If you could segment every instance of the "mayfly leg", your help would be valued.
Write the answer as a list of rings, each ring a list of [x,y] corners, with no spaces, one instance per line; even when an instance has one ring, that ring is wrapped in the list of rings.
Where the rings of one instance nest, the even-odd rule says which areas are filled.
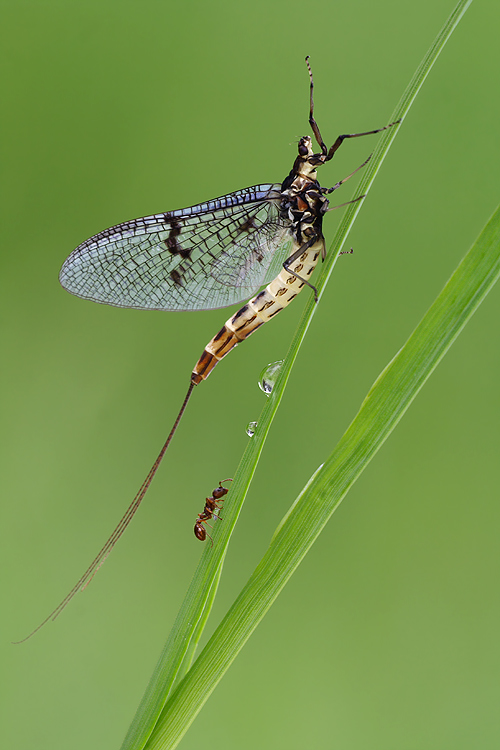
[[[314,117],[314,107],[313,94],[314,84],[312,70],[309,61],[309,55],[307,55],[305,59],[309,73],[310,81],[310,102],[309,123],[313,132],[317,142],[321,149],[322,153],[326,156],[328,152],[326,145],[324,142],[320,132],[319,127]]]
[[[340,147],[345,139],[354,138],[375,134],[379,133],[397,124],[399,124],[400,120],[393,122],[382,128],[377,129],[360,133],[348,134],[343,134],[338,136],[336,140],[331,147],[325,160],[325,161],[329,161]]]
[[[332,187],[324,190],[324,194],[330,194],[340,187],[342,185],[352,177],[360,170],[366,166],[372,157],[371,153],[366,160],[351,173],[346,177],[339,181]],[[346,205],[345,203],[341,205]],[[354,200],[358,200],[358,198]]]
[[[327,212],[338,209],[359,201],[366,197],[366,194],[363,194],[347,202],[330,207],[327,210]]]
[[[310,80],[310,107],[309,122],[315,136],[317,142],[321,149],[322,153],[325,157],[324,162],[329,161],[340,147],[345,139],[360,137],[379,133],[397,124],[399,124],[400,120],[395,121],[381,128],[369,131],[359,133],[339,135],[328,151],[320,132],[319,127],[314,117],[314,109],[313,92],[314,86],[312,70],[309,61],[309,54],[305,59],[308,68]]]
[[[307,280],[290,268],[290,265],[296,261],[308,251],[310,247],[317,243],[320,238],[315,234],[309,241],[297,249],[283,264],[283,268],[301,282],[311,288],[313,292],[316,304],[318,301],[318,295],[317,288]]]

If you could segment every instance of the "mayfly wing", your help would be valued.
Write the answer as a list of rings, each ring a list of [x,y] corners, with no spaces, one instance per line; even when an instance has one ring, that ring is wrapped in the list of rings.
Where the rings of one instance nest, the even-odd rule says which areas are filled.
[[[265,283],[269,275],[287,256],[289,222],[285,222],[278,216],[280,185],[268,185],[250,187],[192,207],[158,214],[122,223],[99,233],[77,247],[66,260],[60,272],[61,285],[68,291],[83,298],[120,307],[174,311],[206,310],[226,307],[246,300]]]
[[[182,311],[222,308],[245,300],[264,284],[277,263],[282,264],[292,243],[288,222],[279,216],[280,184],[266,184],[240,190],[217,199],[188,208],[154,215],[122,223],[95,235],[75,249],[64,263],[60,273],[61,284],[68,292],[87,299],[120,307]],[[68,594],[43,622],[18,644],[28,639],[49,621],[56,619],[75,595],[89,584],[129,524],[141,503],[177,428],[196,383],[191,382],[182,406],[167,439],[144,481],[117,526],[90,565]]]

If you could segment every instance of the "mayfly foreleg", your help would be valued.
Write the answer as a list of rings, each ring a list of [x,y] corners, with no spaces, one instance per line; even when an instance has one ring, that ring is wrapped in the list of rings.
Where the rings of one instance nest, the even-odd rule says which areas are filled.
[[[349,134],[345,134],[339,135],[333,144],[330,148],[326,157],[325,161],[329,161],[342,144],[346,139],[361,137],[365,136],[379,133],[401,122],[398,120],[387,125],[381,128],[369,131],[359,133]]]
[[[305,59],[308,68],[310,80],[310,104],[309,123],[314,134],[317,142],[321,149],[323,155],[327,155],[328,151],[327,147],[323,140],[317,123],[314,118],[314,110],[313,91],[314,87],[312,70],[309,61],[309,54]]]
[[[310,105],[309,122],[317,142],[320,147],[324,162],[329,161],[340,147],[345,139],[360,137],[379,133],[387,129],[400,122],[399,120],[391,123],[385,127],[365,132],[339,135],[329,150],[322,137],[317,123],[314,117],[314,108],[313,93],[314,85],[312,71],[309,61],[309,56],[305,57],[306,62],[309,73],[310,81]]]

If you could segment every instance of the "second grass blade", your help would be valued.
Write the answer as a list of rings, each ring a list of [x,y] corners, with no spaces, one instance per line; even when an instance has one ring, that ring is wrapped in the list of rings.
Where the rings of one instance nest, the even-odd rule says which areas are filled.
[[[210,605],[210,595],[224,559],[228,542],[264,445],[271,424],[280,402],[292,367],[317,306],[311,301],[307,306],[275,387],[261,414],[256,432],[245,452],[231,488],[231,504],[225,512],[223,528],[215,530],[213,551],[206,549],[201,560],[169,638],[121,750],[141,750],[146,747],[174,747],[199,709],[198,700],[191,704],[192,715],[185,714],[177,732],[172,729],[171,744],[157,744],[164,731],[154,731],[154,739],[148,740],[177,676],[184,671],[185,658],[189,661],[193,643],[202,631],[197,624],[205,619]],[[435,61],[472,0],[460,0],[434,41],[414,75],[390,120],[403,120]],[[348,207],[327,258],[318,286],[320,296],[334,268],[336,258],[361,207],[361,201]],[[398,129],[392,127],[383,134],[361,181],[358,193],[367,194]],[[204,702],[213,688],[203,698],[197,697]],[[161,722],[164,729],[164,710]],[[191,676],[190,671],[182,684]]]
[[[353,484],[391,433],[439,362],[500,276],[500,209],[498,209],[444,288],[406,343],[380,375],[368,393],[358,413],[332,453],[311,479],[281,524],[261,562],[191,669],[167,703],[147,745],[147,750],[170,750],[175,747],[221,678],[281,591]]]

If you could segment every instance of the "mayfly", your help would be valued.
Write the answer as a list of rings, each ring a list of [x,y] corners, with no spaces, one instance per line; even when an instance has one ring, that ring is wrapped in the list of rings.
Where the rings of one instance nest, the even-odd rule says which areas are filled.
[[[138,492],[108,540],[83,575],[59,605],[27,638],[34,634],[48,621],[56,618],[78,591],[87,586],[131,521],[145,495],[178,426],[194,389],[234,347],[286,307],[306,285],[318,300],[316,288],[309,281],[320,256],[323,260],[326,254],[322,223],[325,212],[363,199],[364,195],[330,209],[328,197],[369,161],[330,188],[320,187],[316,168],[330,161],[345,140],[378,133],[395,124],[365,132],[339,135],[329,149],[325,144],[314,116],[312,71],[307,57],[310,85],[309,123],[320,150],[315,154],[311,136],[302,136],[298,142],[298,154],[290,172],[283,182],[249,187],[189,208],[165,212],[125,222],[100,232],[77,247],[63,264],[59,278],[63,287],[74,295],[97,302],[126,308],[172,311],[208,310],[227,307],[251,299],[232,315],[207,345],[191,374],[189,388],[170,433]]]
[[[229,492],[228,488],[223,487],[224,482],[233,481],[230,479],[219,481],[219,486],[213,490],[212,496],[206,498],[204,509],[198,516],[194,528],[194,533],[197,539],[201,541],[205,541],[208,535],[211,541],[213,547],[213,541],[203,524],[208,524],[208,520],[215,518],[220,520],[220,511],[225,495]]]

